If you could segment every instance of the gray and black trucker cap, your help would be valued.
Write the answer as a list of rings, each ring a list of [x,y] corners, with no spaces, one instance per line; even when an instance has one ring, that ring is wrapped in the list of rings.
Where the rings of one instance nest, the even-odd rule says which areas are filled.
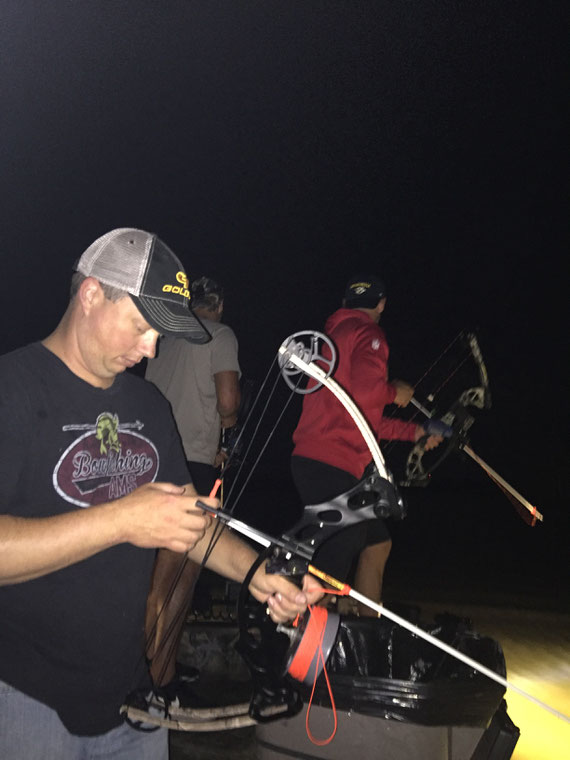
[[[89,246],[76,263],[75,269],[86,276],[91,276],[103,283],[127,292],[147,322],[160,333],[186,339],[193,343],[207,343],[212,337],[190,307],[191,292],[189,280],[180,261],[170,249],[154,234],[134,228],[119,228],[106,233]]]

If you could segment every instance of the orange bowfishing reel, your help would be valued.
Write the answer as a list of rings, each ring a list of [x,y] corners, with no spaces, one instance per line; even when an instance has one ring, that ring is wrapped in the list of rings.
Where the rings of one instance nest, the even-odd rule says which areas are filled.
[[[303,683],[307,686],[312,686],[321,673],[335,644],[340,622],[340,616],[336,613],[330,613],[325,607],[313,607],[305,612],[296,626],[285,631],[290,637],[290,645],[286,667],[286,673],[293,678]]]

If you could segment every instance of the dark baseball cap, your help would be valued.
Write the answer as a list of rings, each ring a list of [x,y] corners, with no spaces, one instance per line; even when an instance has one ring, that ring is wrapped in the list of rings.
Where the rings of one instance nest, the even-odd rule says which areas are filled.
[[[383,281],[375,275],[365,274],[358,274],[351,278],[346,285],[344,296],[345,305],[349,308],[374,308],[382,298],[386,297],[386,287]]]
[[[86,276],[93,277],[102,283],[127,292],[147,322],[160,333],[186,339],[193,343],[207,343],[212,337],[190,307],[191,294],[189,280],[179,259],[155,234],[132,228],[120,228],[108,232],[91,244],[76,263],[75,269]]]

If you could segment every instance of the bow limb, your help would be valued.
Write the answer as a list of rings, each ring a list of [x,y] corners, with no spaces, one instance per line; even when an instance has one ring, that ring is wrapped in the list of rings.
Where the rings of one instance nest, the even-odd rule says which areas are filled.
[[[357,405],[347,392],[334,380],[330,377],[314,362],[307,362],[290,351],[284,343],[279,349],[279,355],[288,363],[293,365],[327,388],[339,400],[356,424],[370,451],[379,474],[385,479],[390,480],[385,461],[376,438],[367,421]]]
[[[464,406],[472,406],[481,409],[489,409],[491,406],[491,397],[487,370],[477,338],[474,333],[467,333],[466,337],[471,351],[471,355],[477,367],[479,373],[480,381],[479,385],[468,389],[461,394],[458,402]]]

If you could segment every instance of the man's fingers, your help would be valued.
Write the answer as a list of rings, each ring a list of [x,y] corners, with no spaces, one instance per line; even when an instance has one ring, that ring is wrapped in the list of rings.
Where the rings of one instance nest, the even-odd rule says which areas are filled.
[[[430,436],[426,442],[425,449],[428,450],[435,448],[440,445],[443,440],[443,436]]]
[[[316,604],[324,595],[324,591],[322,586],[318,580],[313,576],[307,573],[303,578],[303,587],[302,589],[306,597],[309,604]]]
[[[211,524],[212,516],[196,505],[199,498],[192,487],[187,488],[169,483],[158,482],[143,486],[117,502],[117,507],[121,512],[121,528],[127,541],[139,546],[150,547],[165,547],[178,552],[190,549],[203,538]],[[207,497],[201,497],[205,503],[214,508],[219,507],[219,500]]]
[[[307,600],[304,594],[300,593],[296,594],[294,600],[288,598],[278,592],[267,598],[267,604],[271,617],[277,622],[285,622],[295,618],[299,614],[305,611],[307,604]]]

